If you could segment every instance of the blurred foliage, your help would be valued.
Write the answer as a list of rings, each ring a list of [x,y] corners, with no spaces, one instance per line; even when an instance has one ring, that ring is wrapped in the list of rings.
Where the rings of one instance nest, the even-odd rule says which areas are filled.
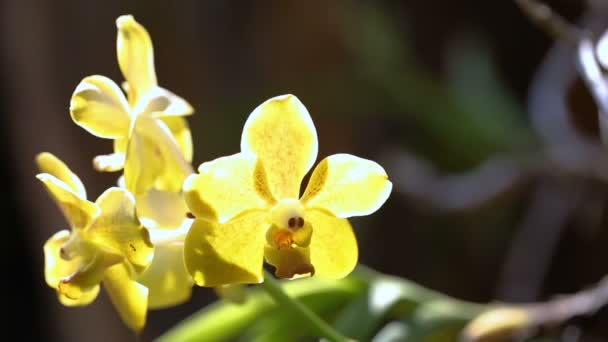
[[[501,81],[489,50],[479,37],[462,35],[454,37],[446,52],[445,80],[438,79],[419,62],[408,44],[409,40],[387,12],[379,6],[363,3],[353,7],[348,27],[345,31],[347,44],[358,59],[357,69],[361,76],[374,84],[390,103],[397,120],[412,120],[425,134],[424,140],[407,142],[447,170],[464,170],[497,153],[513,153],[533,148],[536,141],[528,123],[524,111]]]
[[[482,311],[483,306],[458,300],[420,286],[400,278],[383,275],[359,265],[355,272],[346,278],[336,281],[322,280],[314,278],[283,282],[287,293],[301,302],[328,322],[345,335],[360,341],[387,341],[380,339],[387,335],[398,335],[396,340],[411,341],[452,341],[458,338],[461,328]],[[240,305],[224,302],[219,302],[202,310],[161,337],[158,341],[222,341],[226,340],[253,341],[292,341],[306,338],[311,339],[309,327],[284,308],[276,305],[265,293],[258,289],[252,289],[245,304]],[[387,328],[394,331],[387,332]]]

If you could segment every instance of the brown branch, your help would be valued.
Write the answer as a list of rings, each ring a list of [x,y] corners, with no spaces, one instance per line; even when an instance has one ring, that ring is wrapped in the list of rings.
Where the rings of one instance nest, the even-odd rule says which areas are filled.
[[[592,315],[608,303],[608,275],[594,286],[571,295],[561,297],[542,303],[536,303],[524,305],[524,308],[530,313],[533,323],[538,326],[555,324],[564,322],[576,316]]]
[[[541,28],[545,30],[549,35],[556,39],[564,41],[573,44],[578,44],[583,38],[587,36],[587,33],[579,28],[571,24],[545,4],[539,1],[533,0],[515,0],[515,2],[529,18]]]
[[[515,0],[524,13],[543,30],[556,39],[576,46],[577,50],[576,61],[578,71],[585,82],[595,101],[599,111],[598,116],[603,143],[608,143],[608,84],[598,63],[597,57],[595,53],[595,45],[589,32],[576,26],[571,24],[545,4],[535,0]]]
[[[564,296],[545,302],[516,305],[512,304],[505,304],[497,305],[483,313],[469,323],[461,333],[461,342],[474,342],[520,340],[536,328],[561,324],[577,316],[591,315],[608,304],[608,276],[605,277],[593,287],[570,295]]]

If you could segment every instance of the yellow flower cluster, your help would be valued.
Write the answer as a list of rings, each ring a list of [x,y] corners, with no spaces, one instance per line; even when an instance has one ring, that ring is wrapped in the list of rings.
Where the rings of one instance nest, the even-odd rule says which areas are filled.
[[[304,192],[300,197],[300,184],[317,159],[318,144],[316,129],[306,108],[294,95],[286,95],[269,99],[254,110],[246,121],[241,139],[241,152],[201,164],[196,175],[191,165],[193,149],[190,130],[184,116],[192,114],[193,109],[185,100],[158,85],[154,65],[153,47],[149,34],[131,15],[117,18],[117,54],[119,67],[125,79],[122,88],[105,76],[95,75],[84,78],[76,88],[70,103],[71,119],[93,135],[114,141],[114,153],[94,158],[94,168],[100,171],[124,171],[118,186],[109,188],[94,202],[88,201],[83,183],[61,160],[46,152],[36,157],[41,173],[37,176],[57,203],[72,229],[55,233],[44,245],[46,283],[56,291],[60,302],[69,306],[87,305],[95,299],[102,283],[124,322],[136,332],[144,328],[147,310],[177,305],[190,299],[192,284],[214,287],[263,282],[263,261],[275,267],[275,276],[282,278],[313,275],[339,279],[350,273],[357,263],[358,253],[357,243],[347,217],[372,214],[388,199],[392,186],[383,168],[375,162],[346,154],[332,155],[321,161],[314,170]]]

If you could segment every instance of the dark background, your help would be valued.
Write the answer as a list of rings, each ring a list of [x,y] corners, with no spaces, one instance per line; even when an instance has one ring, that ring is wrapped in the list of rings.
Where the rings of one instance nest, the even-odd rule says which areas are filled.
[[[92,306],[75,309],[62,307],[44,282],[42,244],[52,233],[67,226],[35,177],[34,156],[45,150],[60,156],[83,180],[92,199],[116,181],[118,174],[98,174],[91,168],[92,157],[111,151],[111,142],[93,137],[70,121],[68,110],[71,93],[83,76],[103,74],[118,82],[122,81],[115,57],[116,17],[130,13],[149,30],[154,43],[156,68],[160,84],[187,99],[197,111],[190,121],[195,143],[194,165],[238,151],[241,128],[251,110],[269,97],[292,92],[309,108],[320,137],[320,158],[341,151],[376,160],[385,167],[396,188],[386,205],[373,216],[352,220],[360,240],[361,262],[378,270],[406,278],[457,297],[474,301],[535,301],[584,288],[598,281],[608,271],[605,158],[598,143],[595,109],[583,87],[576,80],[570,46],[553,47],[553,40],[526,19],[512,1],[319,1],[118,1],[3,1],[0,8],[0,154],[3,189],[0,213],[4,221],[2,251],[2,308],[9,318],[2,325],[22,339],[80,341],[131,340],[129,330],[122,324],[103,293]],[[212,291],[198,288],[188,305],[150,314],[144,339],[153,338],[215,298]],[[548,1],[561,14],[599,32],[608,25],[608,13],[601,3],[590,10],[581,0]],[[570,323],[584,330],[583,340],[607,339],[605,313]]]

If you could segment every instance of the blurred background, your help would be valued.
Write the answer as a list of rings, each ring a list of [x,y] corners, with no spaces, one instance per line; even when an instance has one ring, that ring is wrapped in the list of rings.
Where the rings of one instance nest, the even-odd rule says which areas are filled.
[[[343,151],[382,163],[394,183],[394,192],[384,207],[373,216],[353,219],[360,245],[360,262],[377,270],[402,277],[456,297],[477,302],[500,301],[521,302],[545,300],[559,294],[573,292],[596,283],[608,270],[607,192],[608,160],[598,138],[596,107],[574,69],[573,47],[556,44],[522,14],[513,1],[468,0],[464,1],[294,1],[124,1],[120,2],[4,0],[0,5],[0,153],[3,196],[0,212],[4,223],[1,253],[2,304],[8,317],[1,324],[24,340],[103,341],[132,341],[132,335],[120,321],[104,293],[91,306],[75,309],[62,307],[44,281],[42,244],[56,231],[67,225],[35,177],[34,156],[44,150],[61,157],[83,180],[92,199],[117,181],[118,174],[98,174],[92,169],[91,158],[111,151],[111,142],[95,138],[71,122],[68,110],[70,96],[82,77],[98,73],[122,82],[116,59],[116,17],[130,13],[147,28],[154,42],[158,83],[187,99],[197,110],[190,120],[195,146],[194,164],[237,152],[242,127],[251,110],[270,97],[286,93],[295,93],[310,111],[320,136],[320,158]],[[600,35],[608,25],[608,8],[605,1],[547,0],[557,12]],[[152,339],[216,298],[211,290],[197,288],[189,304],[168,310],[151,312],[143,340]],[[581,341],[608,341],[608,315],[602,311],[593,316],[567,323],[582,329]]]

